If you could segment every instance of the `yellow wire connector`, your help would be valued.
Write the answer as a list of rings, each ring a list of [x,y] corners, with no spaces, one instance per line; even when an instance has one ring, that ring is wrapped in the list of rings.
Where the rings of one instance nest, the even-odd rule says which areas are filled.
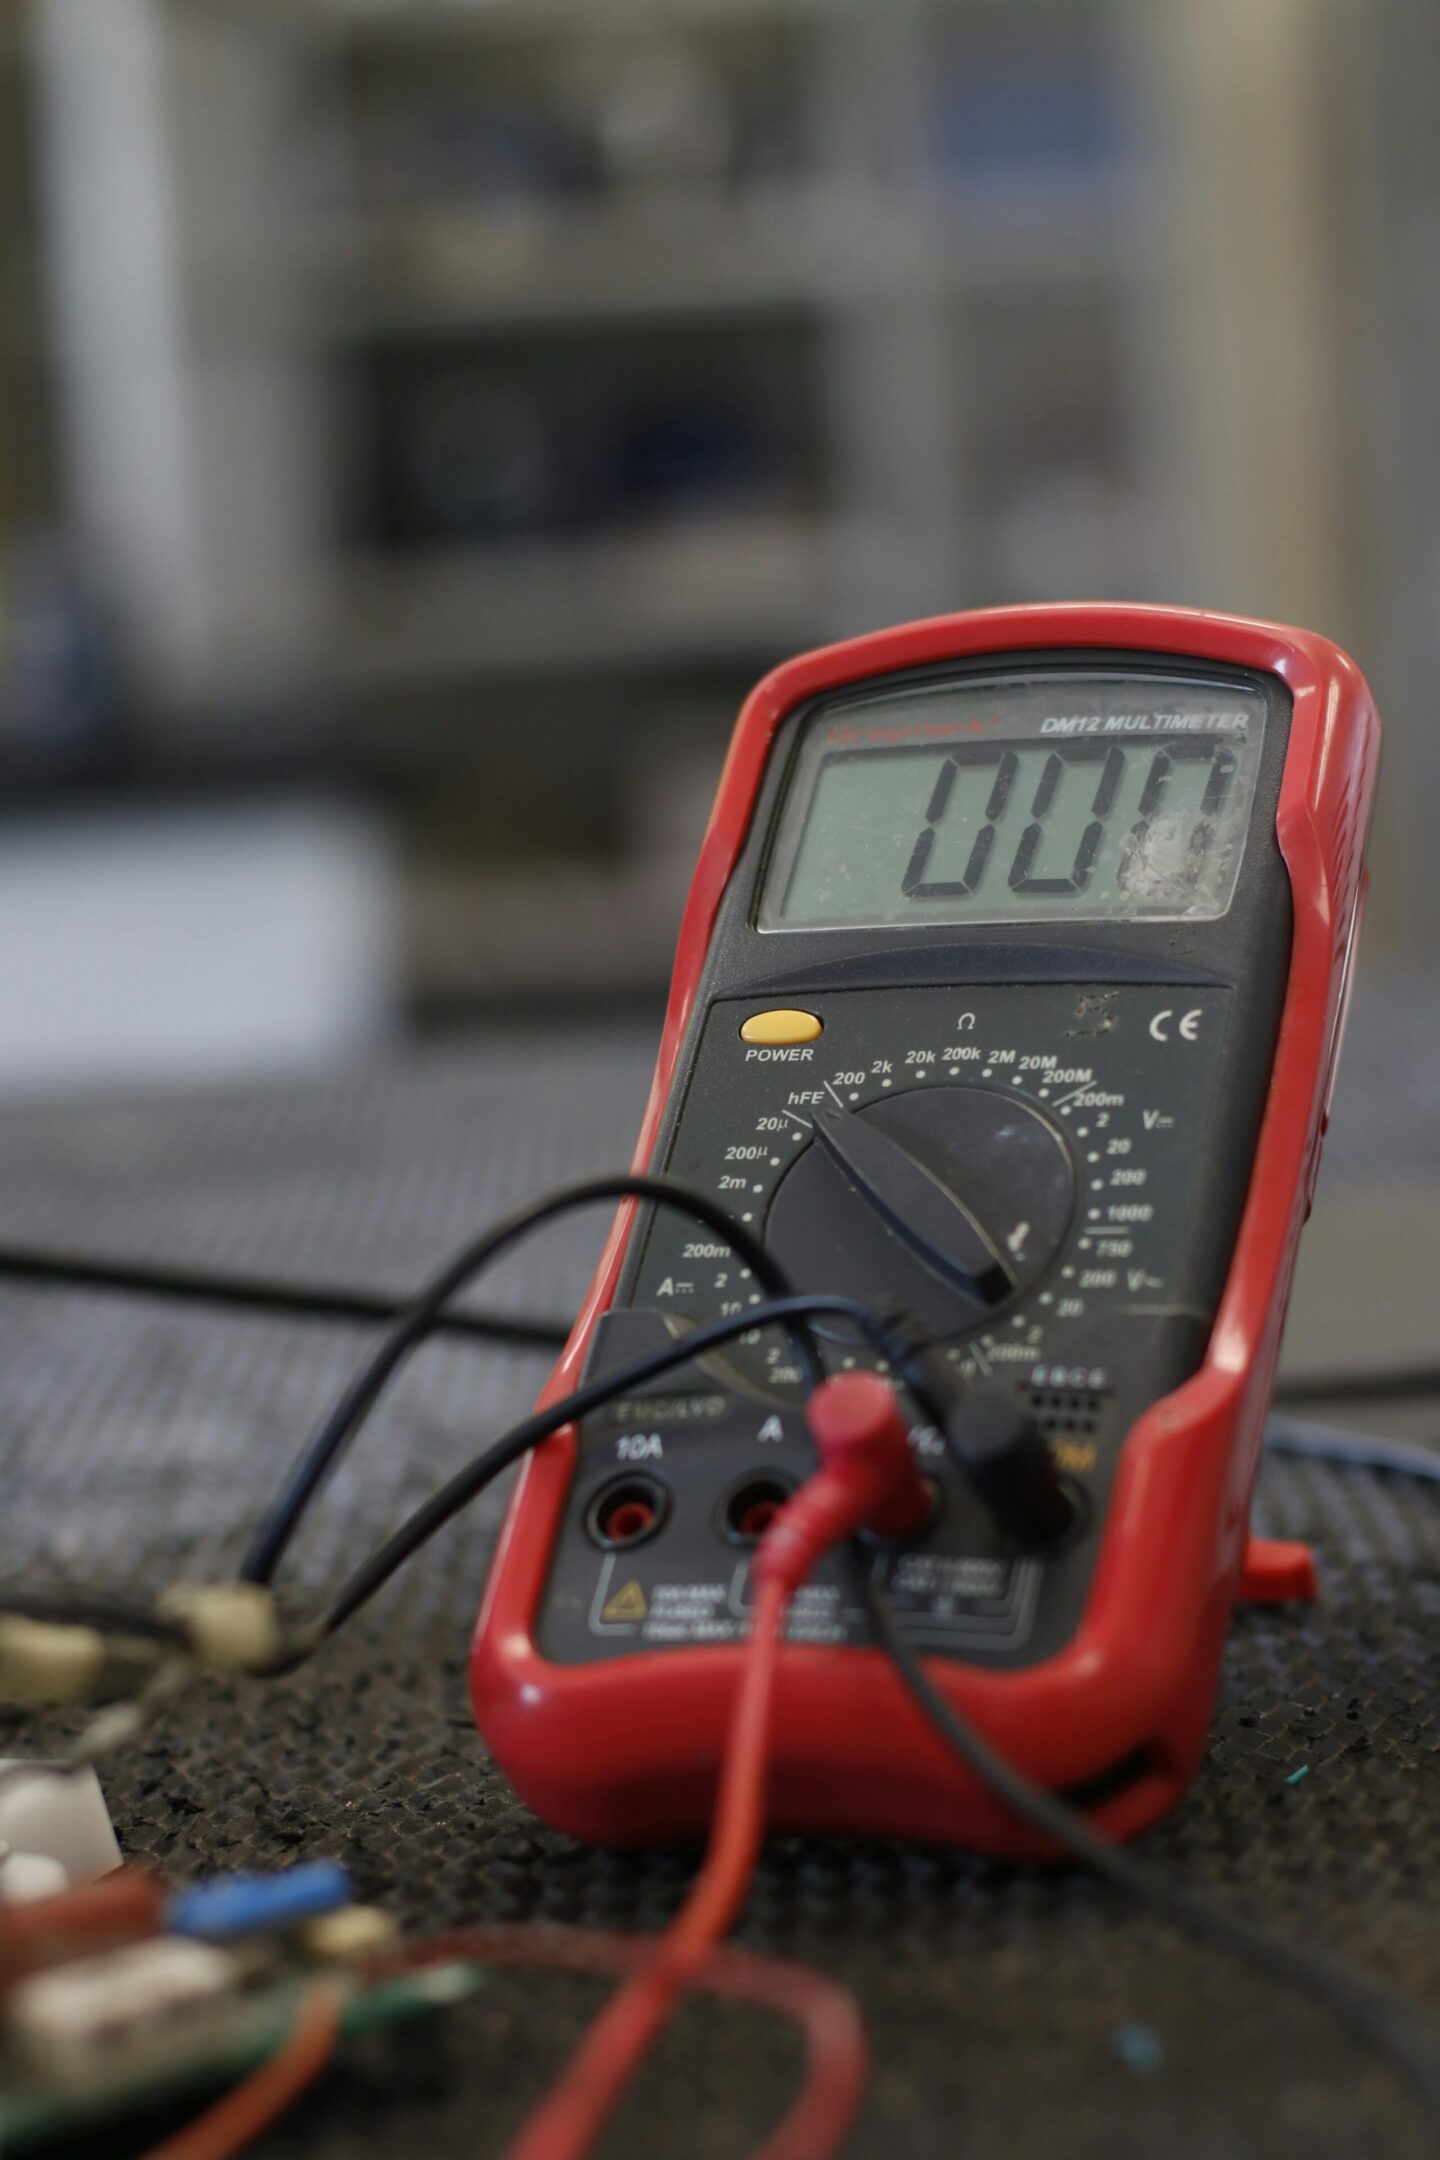
[[[110,1660],[110,1649],[105,1637],[95,1628],[36,1620],[20,1615],[0,1616],[0,1700],[23,1705],[55,1705],[93,1700],[100,1693]]]
[[[263,1673],[276,1664],[288,1641],[270,1592],[259,1584],[239,1582],[219,1584],[180,1584],[170,1587],[156,1603],[158,1616],[180,1623],[188,1636],[192,1655],[198,1664],[213,1670]]]

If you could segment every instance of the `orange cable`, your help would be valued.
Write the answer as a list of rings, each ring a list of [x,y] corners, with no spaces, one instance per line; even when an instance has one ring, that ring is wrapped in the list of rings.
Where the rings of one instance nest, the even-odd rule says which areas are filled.
[[[302,1999],[292,2029],[277,2050],[253,2072],[194,2122],[150,2151],[144,2160],[232,2160],[289,2108],[322,2073],[333,2054],[340,2030],[343,2002],[341,1990],[328,1982],[313,1986]]]

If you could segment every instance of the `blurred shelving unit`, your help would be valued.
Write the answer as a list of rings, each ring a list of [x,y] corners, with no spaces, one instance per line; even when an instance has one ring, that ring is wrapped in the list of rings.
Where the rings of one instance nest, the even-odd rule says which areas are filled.
[[[43,348],[29,158],[31,123],[23,23],[12,11],[0,11],[0,772],[10,769],[22,753],[20,741],[25,725],[17,679],[24,665],[23,628],[18,601],[25,580],[24,557],[47,501],[52,482],[49,425],[42,360]]]
[[[1440,796],[1440,733],[1434,717],[1440,662],[1440,234],[1440,16],[1397,0],[1373,0],[1347,28],[1346,69],[1358,95],[1356,123],[1369,152],[1352,209],[1359,269],[1352,335],[1366,388],[1357,463],[1362,477],[1360,523],[1368,541],[1363,572],[1370,630],[1367,663],[1388,722],[1381,834],[1394,859],[1382,898],[1390,903],[1389,939],[1408,961],[1433,964],[1440,931],[1440,853],[1434,845],[1434,804]]]
[[[26,234],[22,224],[23,174],[19,153],[23,140],[23,104],[18,42],[13,25],[0,18],[0,535],[9,535],[20,515],[24,483],[17,468],[23,452],[18,416],[23,401],[27,329],[22,291]]]
[[[1262,491],[1222,451],[1244,414],[1229,364],[1221,223],[1245,223],[1243,188],[1197,212],[1194,160],[1212,154],[1229,93],[1204,44],[1216,10],[1198,0],[884,0],[37,0],[77,514],[99,545],[159,760],[281,740],[380,778],[403,808],[415,878],[419,995],[440,1004],[497,985],[496,892],[536,981],[613,983],[663,976],[688,841],[665,806],[710,773],[739,691],[786,651],[903,616],[1000,600],[1119,595],[1266,607]],[[578,861],[614,902],[578,957],[560,863]],[[1304,505],[1312,551],[1343,517],[1321,474]],[[1275,65],[1302,28],[1279,0]],[[545,856],[525,860],[542,797]],[[431,934],[442,890],[451,934]]]
[[[0,802],[53,796],[114,758],[119,719],[105,689],[100,617],[73,536],[67,529],[59,385],[53,367],[43,230],[36,184],[37,125],[27,17],[14,7],[0,9]]]
[[[147,320],[132,297],[131,349],[164,338],[169,456],[185,436],[205,449],[186,500],[170,505],[175,581],[195,594],[157,659],[183,701],[212,688],[224,704],[241,641],[230,634],[236,589],[253,592],[216,537],[242,515],[261,520],[250,553],[294,614],[296,376],[325,410],[330,469],[307,473],[327,524],[307,588],[306,629],[397,682],[410,621],[418,678],[437,668],[444,626],[468,577],[472,616],[497,618],[469,639],[444,632],[441,672],[509,672],[528,640],[535,665],[550,669],[567,641],[529,608],[549,563],[553,616],[582,622],[621,597],[611,631],[575,637],[578,660],[697,651],[749,664],[796,634],[820,635],[1026,584],[1026,491],[1060,478],[1079,516],[1145,482],[1118,433],[1131,316],[1145,299],[1153,194],[1128,92],[1134,9],[900,0],[876,14],[840,0],[655,0],[611,10],[430,0],[49,0],[57,153],[72,148],[102,83],[111,109],[126,86],[167,165],[121,204],[100,156],[70,160],[69,188],[87,161],[91,193],[73,212],[92,258],[108,223],[114,246],[149,255]],[[1098,581],[1134,584],[1152,552],[1137,536],[1128,561],[1100,563]],[[1059,304],[1053,356],[1024,336],[1024,319]],[[294,623],[243,623],[252,666]],[[672,539],[689,563],[677,612],[661,562]],[[1018,477],[1000,436],[1042,446]],[[965,392],[998,352],[983,410]],[[1121,507],[1098,519],[1112,539],[1137,520]],[[120,432],[135,411],[98,389]]]

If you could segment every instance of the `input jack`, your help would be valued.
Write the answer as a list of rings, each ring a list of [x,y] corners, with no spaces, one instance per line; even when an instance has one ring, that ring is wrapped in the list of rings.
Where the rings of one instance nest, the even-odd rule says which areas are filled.
[[[881,1537],[867,1528],[858,1533],[865,1542],[886,1550],[897,1550],[909,1547],[927,1535],[935,1526],[943,1512],[944,1498],[941,1486],[932,1476],[924,1475],[922,1479],[929,1499],[929,1508],[922,1521],[902,1538]]]
[[[659,1533],[670,1511],[670,1496],[654,1478],[630,1475],[610,1483],[592,1500],[586,1514],[585,1529],[592,1541],[606,1551],[624,1550],[640,1545]]]
[[[777,1475],[768,1474],[748,1477],[733,1489],[721,1506],[719,1520],[722,1532],[730,1542],[749,1547],[758,1544],[795,1490],[793,1483]]]

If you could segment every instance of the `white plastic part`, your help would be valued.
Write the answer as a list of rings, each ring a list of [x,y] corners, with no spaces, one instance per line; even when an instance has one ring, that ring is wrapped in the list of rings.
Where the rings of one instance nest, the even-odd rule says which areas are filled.
[[[70,1878],[63,1864],[49,1855],[8,1849],[0,1857],[0,1907],[23,1904],[60,1894],[69,1887]]]
[[[33,2073],[49,2083],[70,2088],[83,2087],[104,2076],[141,2073],[153,2063],[181,2057],[210,2043],[238,1990],[238,1968],[232,1956],[212,1945],[173,1937],[161,1937],[123,1950],[54,1968],[17,1985],[7,2003],[7,2033],[15,2051]]]
[[[72,1882],[85,1883],[108,1873],[121,1865],[121,1854],[99,1782],[92,1768],[61,1776],[53,1764],[16,1765],[0,1760],[0,1775],[17,1766],[33,1771],[33,1775],[0,1778],[0,1839],[20,1854],[42,1855],[58,1862]]]

